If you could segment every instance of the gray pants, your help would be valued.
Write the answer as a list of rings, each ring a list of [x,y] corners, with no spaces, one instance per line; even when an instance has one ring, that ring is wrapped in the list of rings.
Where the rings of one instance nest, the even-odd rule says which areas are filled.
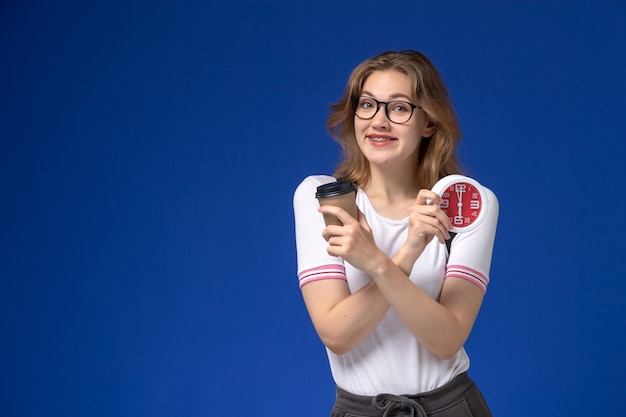
[[[336,401],[332,411],[329,417],[491,417],[492,415],[479,389],[466,373],[462,373],[445,385],[432,391],[415,395],[404,395],[382,394],[372,397],[352,394],[338,387]]]

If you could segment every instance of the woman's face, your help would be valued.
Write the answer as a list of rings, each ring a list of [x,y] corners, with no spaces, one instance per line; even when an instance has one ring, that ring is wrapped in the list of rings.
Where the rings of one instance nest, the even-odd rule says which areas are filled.
[[[366,120],[355,115],[354,122],[356,139],[361,150],[370,164],[381,167],[390,166],[398,168],[414,169],[417,159],[416,154],[423,136],[427,137],[433,134],[433,130],[424,111],[418,107],[414,109],[411,118],[405,123],[400,124],[391,122],[385,113],[385,104],[379,104],[379,109],[372,118]],[[383,102],[398,101],[417,104],[413,97],[410,80],[406,75],[394,70],[373,72],[365,81],[360,97],[359,112],[372,112],[377,104],[372,100],[367,100],[368,97]],[[389,106],[389,112],[393,120],[403,120],[403,113],[411,109],[403,105],[398,106],[394,105]]]

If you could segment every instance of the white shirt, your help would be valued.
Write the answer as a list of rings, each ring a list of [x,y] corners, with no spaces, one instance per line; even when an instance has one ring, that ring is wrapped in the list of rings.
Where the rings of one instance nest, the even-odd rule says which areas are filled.
[[[438,388],[469,368],[469,359],[463,347],[449,360],[440,359],[420,344],[391,307],[375,330],[360,344],[345,354],[338,355],[327,349],[328,357],[333,377],[338,386],[354,394],[374,396],[380,393],[403,394],[417,394]],[[415,263],[410,275],[411,280],[433,299],[437,299],[445,279],[465,279],[476,284],[485,292],[488,280],[498,214],[498,202],[491,190],[486,190],[489,207],[488,214],[479,227],[467,233],[459,233],[453,240],[449,257],[447,247],[434,238]],[[325,226],[315,194],[318,186],[336,180],[329,176],[309,176],[299,185],[294,195],[294,206],[298,263],[298,274],[301,287],[312,280],[325,279],[346,279],[350,292],[355,292],[371,280],[369,276],[338,257],[329,256],[326,250],[328,245],[321,235]],[[391,258],[406,240],[408,231],[408,218],[397,220],[386,218],[378,214],[363,191],[358,188],[356,198],[357,205],[366,218],[378,247]]]

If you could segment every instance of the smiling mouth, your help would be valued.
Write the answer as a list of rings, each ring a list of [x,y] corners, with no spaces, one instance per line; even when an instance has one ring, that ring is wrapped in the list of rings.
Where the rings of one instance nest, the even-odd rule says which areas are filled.
[[[379,137],[368,136],[368,139],[374,142],[380,143],[390,141],[396,140],[395,138]]]

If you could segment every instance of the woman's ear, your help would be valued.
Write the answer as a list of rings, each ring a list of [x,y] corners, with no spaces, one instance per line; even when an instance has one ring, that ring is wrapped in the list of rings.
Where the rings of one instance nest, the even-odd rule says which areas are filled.
[[[422,133],[422,137],[428,138],[430,137],[434,134],[436,126],[436,122],[432,119],[428,119],[427,123]]]

